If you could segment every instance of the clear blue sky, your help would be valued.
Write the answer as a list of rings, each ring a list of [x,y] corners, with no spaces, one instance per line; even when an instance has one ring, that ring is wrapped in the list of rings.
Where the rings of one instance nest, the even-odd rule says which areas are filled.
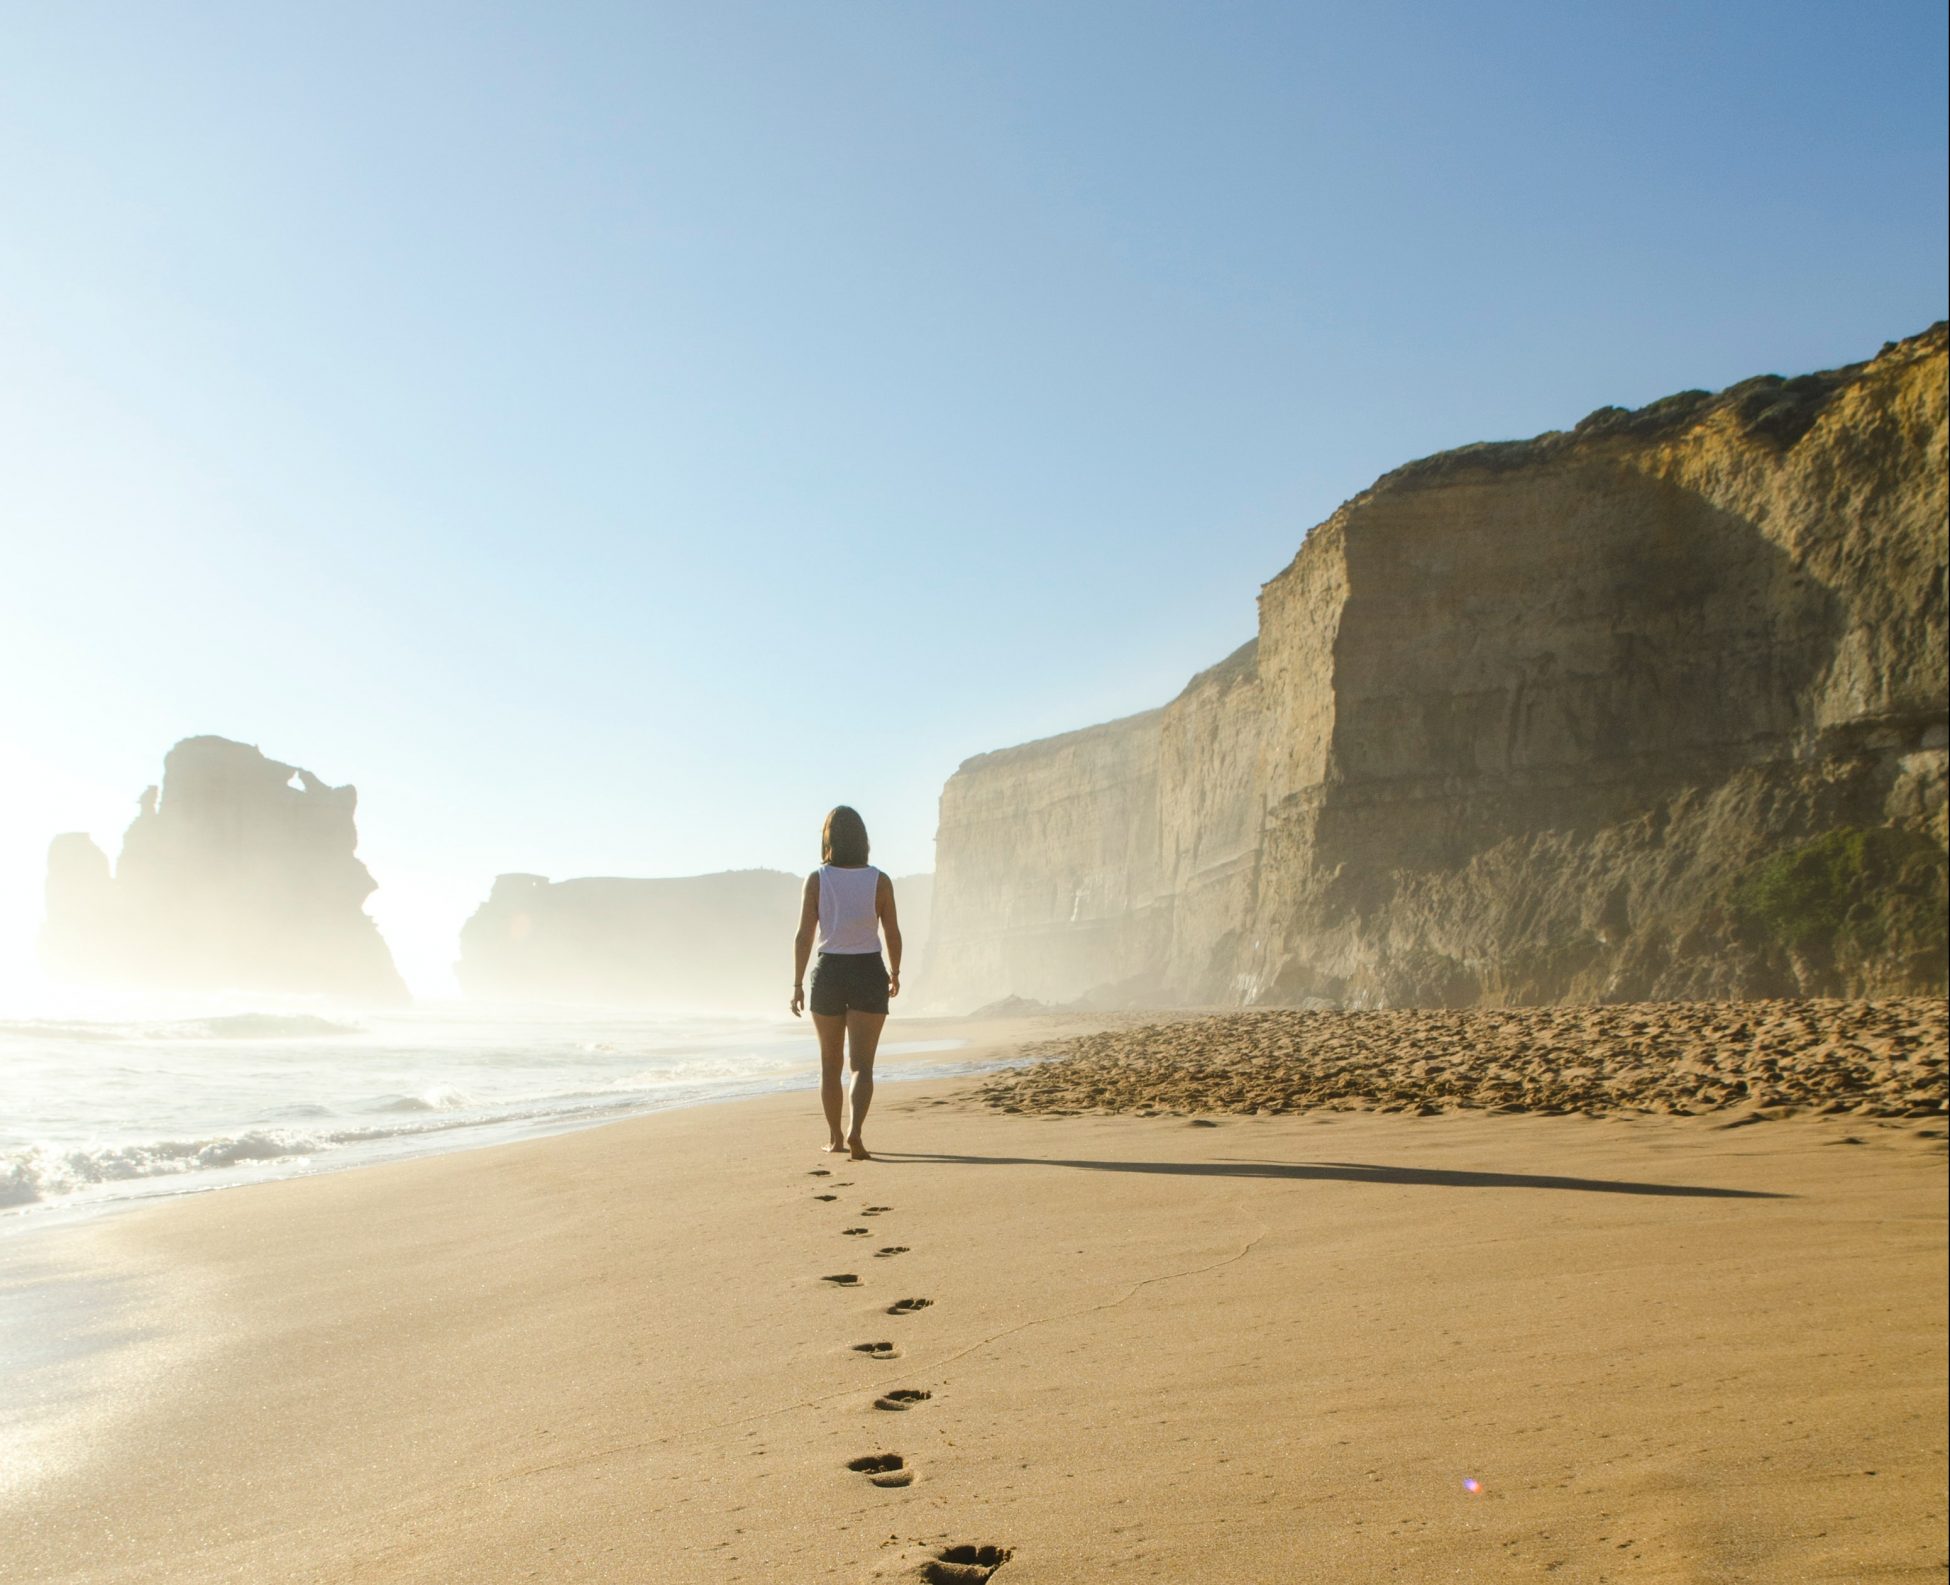
[[[1254,594],[1336,504],[1400,461],[1452,445],[1567,426],[1596,406],[1854,361],[1946,313],[1945,8],[1940,0],[1609,5],[840,0],[761,4],[33,4],[0,4],[0,668],[0,982],[26,958],[49,834],[87,828],[110,850],[173,740],[215,731],[360,787],[374,908],[416,984],[434,991],[456,927],[498,872],[653,874],[810,863],[826,806],[859,804],[889,869],[928,869],[939,784],[966,755],[1154,705],[1254,631]]]

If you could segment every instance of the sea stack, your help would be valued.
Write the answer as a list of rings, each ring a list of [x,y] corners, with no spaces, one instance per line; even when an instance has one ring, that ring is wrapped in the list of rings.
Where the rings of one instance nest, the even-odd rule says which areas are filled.
[[[399,1003],[408,997],[385,943],[363,905],[376,883],[356,854],[355,787],[326,785],[308,771],[270,759],[253,746],[210,735],[182,740],[165,756],[163,782],[144,791],[112,876],[105,856],[86,834],[58,835],[50,848],[41,957],[49,975],[66,982],[176,990],[240,990],[319,994],[368,1003]]]
[[[1604,407],[1566,432],[1454,450],[1390,472],[1307,534],[1293,562],[1261,589],[1257,637],[1157,711],[968,759],[945,786],[939,813],[931,1000],[970,1007],[1007,995],[1117,1005],[1267,1004],[1384,1007],[1941,992],[1945,983],[1946,691],[1946,332],[1941,324],[1845,369],[1675,395],[1636,411]]]

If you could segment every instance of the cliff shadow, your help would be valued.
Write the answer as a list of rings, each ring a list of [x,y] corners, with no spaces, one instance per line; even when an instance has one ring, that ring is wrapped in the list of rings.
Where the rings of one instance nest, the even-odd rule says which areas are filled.
[[[1273,812],[1267,842],[1284,857],[1260,914],[1261,937],[1278,942],[1268,1000],[1323,995],[1365,1006],[1460,1006],[1488,1000],[1630,999],[1663,994],[1701,958],[1718,993],[1781,994],[1726,933],[1725,887],[1773,827],[1742,825],[1724,787],[1802,762],[1820,735],[1840,656],[1856,626],[1848,581],[1823,561],[1822,546],[1764,522],[1765,495],[1725,500],[1614,458],[1592,457],[1518,475],[1461,479],[1445,491],[1378,501],[1347,534],[1350,588],[1335,649],[1334,775],[1313,807]]]
[[[1160,1162],[876,1151],[878,1161],[944,1165],[1031,1165],[1095,1171],[1285,1181],[1336,1181],[1379,1185],[1470,1189],[1499,1188],[1699,1198],[1782,1199],[1796,1196],[1770,1191],[1580,1178],[1560,1175],[1484,1172],[1345,1162],[1293,1163],[1243,1159],[1206,1162]]]
[[[1436,499],[1381,503],[1348,535],[1349,591],[1334,651],[1333,813],[1428,799],[1437,820],[1413,834],[1418,855],[1446,867],[1478,848],[1484,828],[1587,825],[1615,814],[1599,788],[1694,779],[1703,761],[1733,765],[1792,753],[1816,725],[1819,695],[1850,622],[1843,595],[1816,577],[1808,548],[1784,545],[1757,520],[1683,484],[1614,460],[1594,459],[1527,478],[1482,480]]]

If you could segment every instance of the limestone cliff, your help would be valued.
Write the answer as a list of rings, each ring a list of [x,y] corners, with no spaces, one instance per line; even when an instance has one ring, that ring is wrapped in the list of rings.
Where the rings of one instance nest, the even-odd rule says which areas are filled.
[[[166,755],[162,784],[146,789],[112,875],[105,855],[83,833],[58,836],[51,845],[40,952],[50,974],[70,982],[188,990],[236,989],[328,994],[368,1002],[398,1002],[407,995],[386,946],[362,905],[376,885],[356,854],[356,789],[324,785],[308,771],[270,760],[254,747],[210,736],[182,740]]]
[[[457,975],[464,993],[478,999],[721,1011],[782,1012],[790,994],[793,937],[798,922],[804,876],[761,869],[676,878],[585,878],[553,882],[532,873],[497,876],[489,897],[463,927]],[[896,877],[895,886],[904,944],[903,979],[911,978],[927,939],[931,876]]]
[[[1450,452],[1390,473],[1311,532],[1291,564],[1262,589],[1258,638],[1156,712],[967,761],[943,790],[932,999],[971,1005],[1008,994],[1157,1003],[1332,1002],[1359,1006],[1917,990],[1942,987],[1946,730],[1946,337],[1941,325],[1848,369],[1675,396],[1636,412],[1604,408],[1568,432]]]

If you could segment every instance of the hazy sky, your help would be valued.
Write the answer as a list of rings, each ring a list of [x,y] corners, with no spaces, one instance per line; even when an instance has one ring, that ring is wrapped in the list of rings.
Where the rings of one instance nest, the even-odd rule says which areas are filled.
[[[1032,0],[324,5],[5,0],[0,23],[0,983],[29,963],[47,837],[86,828],[110,851],[175,739],[217,732],[361,789],[362,852],[383,886],[371,904],[416,986],[438,992],[455,930],[500,870],[653,875],[813,863],[823,810],[856,802],[891,870],[928,869],[939,785],[966,755],[1154,705],[1254,632],[1254,597],[1313,524],[1391,465],[1447,446],[1568,426],[1596,406],[1855,361],[1946,313],[1945,7],[1940,1],[1419,5]]]

